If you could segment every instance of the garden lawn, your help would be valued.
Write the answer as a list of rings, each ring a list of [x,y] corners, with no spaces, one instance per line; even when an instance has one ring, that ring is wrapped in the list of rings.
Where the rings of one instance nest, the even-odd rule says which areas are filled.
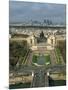
[[[50,55],[43,55],[41,56],[37,55],[33,55],[33,57],[32,62],[37,64],[40,65],[47,65],[51,64],[50,57]]]

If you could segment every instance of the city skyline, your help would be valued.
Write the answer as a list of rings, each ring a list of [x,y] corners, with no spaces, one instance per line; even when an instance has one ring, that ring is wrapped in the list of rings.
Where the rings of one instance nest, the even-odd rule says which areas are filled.
[[[66,5],[64,4],[55,4],[45,3],[31,2],[17,1],[9,1],[9,21],[10,25],[12,23],[21,23],[25,22],[30,23],[32,21],[37,21],[42,22],[46,19],[48,19],[52,21],[54,23],[61,23],[65,24],[66,20]]]

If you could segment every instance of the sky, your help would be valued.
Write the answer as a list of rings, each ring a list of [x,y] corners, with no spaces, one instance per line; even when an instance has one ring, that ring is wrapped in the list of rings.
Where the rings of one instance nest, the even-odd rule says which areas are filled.
[[[12,1],[10,0],[9,3],[9,23],[17,23],[28,22],[32,20],[32,21],[35,20],[42,22],[43,22],[44,19],[49,19],[53,21],[54,22],[65,23],[66,13],[66,6],[63,4],[55,4],[45,3],[31,2],[17,1]]]

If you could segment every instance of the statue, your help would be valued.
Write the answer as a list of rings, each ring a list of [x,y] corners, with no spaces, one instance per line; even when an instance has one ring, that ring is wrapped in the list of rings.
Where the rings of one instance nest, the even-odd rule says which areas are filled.
[[[38,38],[37,37],[37,41],[38,43],[42,42],[46,42],[47,40],[47,39],[44,35],[43,31],[41,31],[41,32]]]
[[[44,38],[44,35],[43,30],[40,34],[40,38]]]

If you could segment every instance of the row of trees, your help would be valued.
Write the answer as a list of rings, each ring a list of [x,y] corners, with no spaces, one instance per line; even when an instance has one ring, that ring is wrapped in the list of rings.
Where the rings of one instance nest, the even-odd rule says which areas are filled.
[[[27,51],[28,51],[27,42],[25,41],[21,42],[17,42],[13,41],[11,42],[10,40],[9,45],[9,58],[10,62],[9,60],[10,65],[14,66],[18,63],[16,62],[23,60],[25,55],[26,55]]]
[[[61,41],[57,41],[57,47],[59,48],[64,60],[66,63],[66,40],[63,41],[62,39]]]

